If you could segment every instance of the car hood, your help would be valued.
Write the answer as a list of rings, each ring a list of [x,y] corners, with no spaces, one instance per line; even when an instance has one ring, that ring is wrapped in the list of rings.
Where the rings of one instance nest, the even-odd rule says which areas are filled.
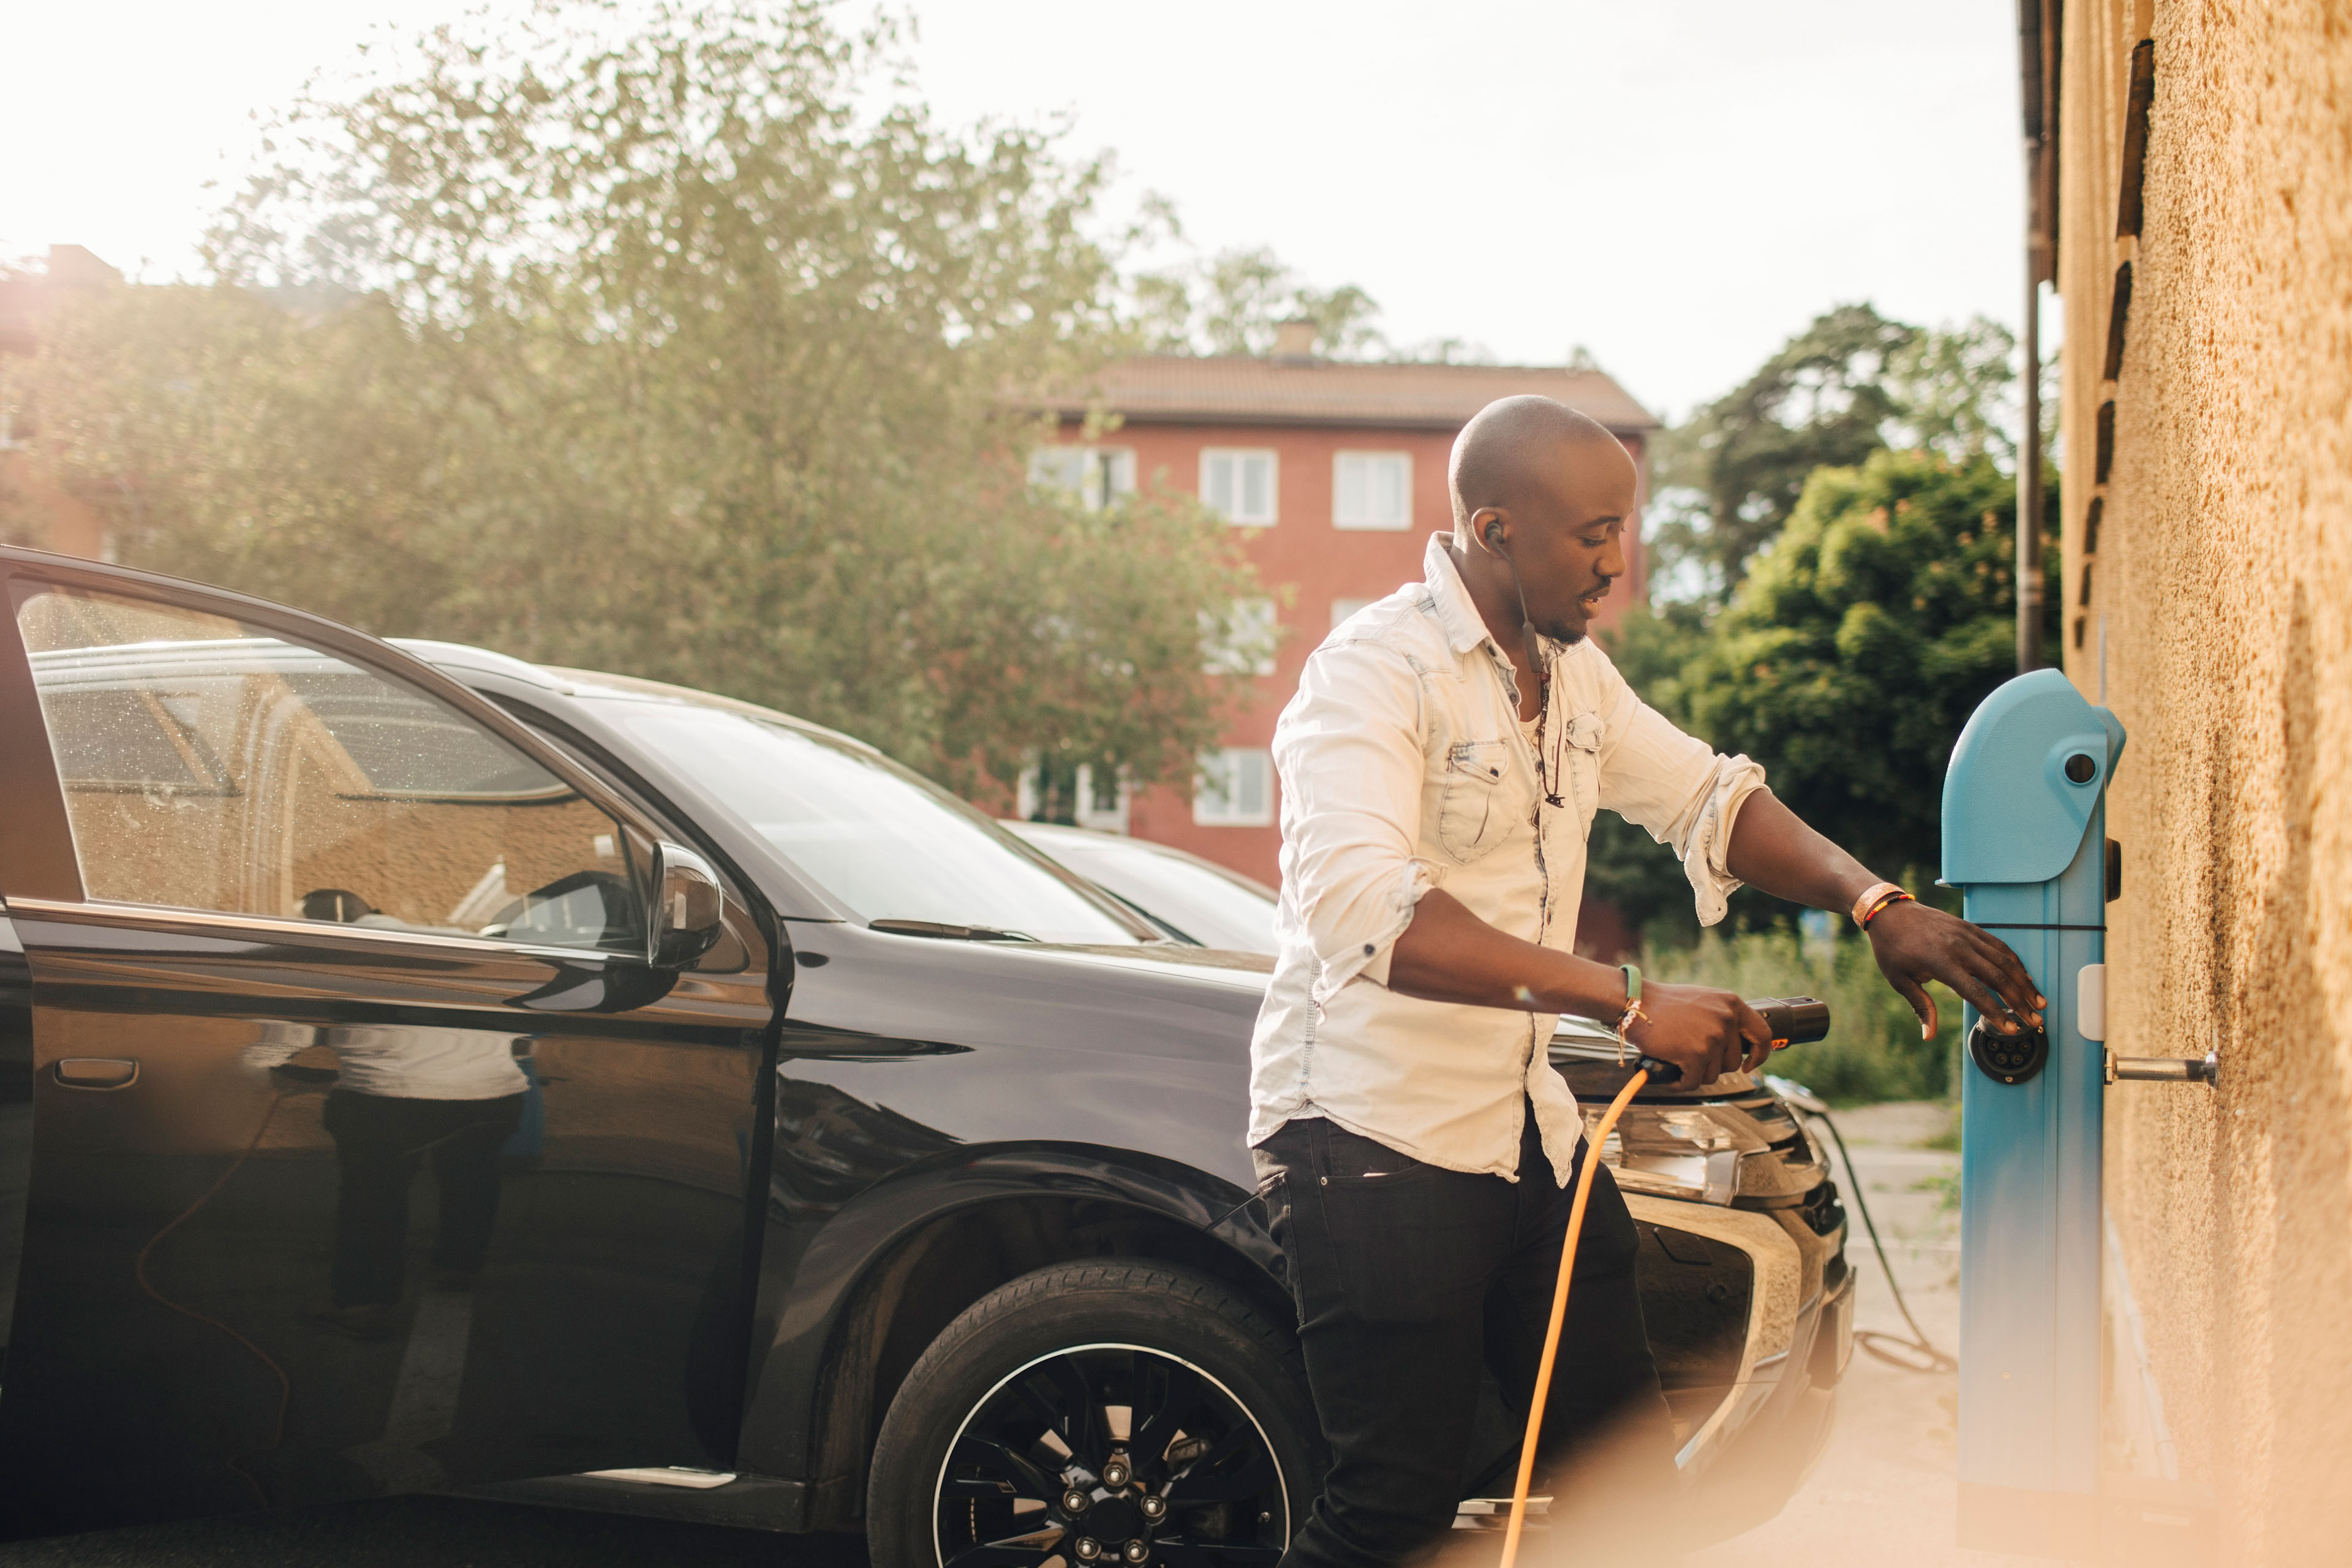
[[[1098,947],[1061,947],[1054,950],[1087,964],[1159,975],[1181,975],[1187,980],[1222,986],[1262,997],[1271,977],[1276,962],[1271,956],[1245,952],[1197,947],[1174,942],[1142,946]]]

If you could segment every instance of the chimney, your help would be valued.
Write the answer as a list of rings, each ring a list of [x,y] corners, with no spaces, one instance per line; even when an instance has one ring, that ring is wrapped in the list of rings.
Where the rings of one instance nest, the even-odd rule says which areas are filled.
[[[1274,358],[1279,363],[1311,363],[1315,357],[1315,346],[1318,331],[1316,322],[1312,319],[1295,317],[1276,322]]]

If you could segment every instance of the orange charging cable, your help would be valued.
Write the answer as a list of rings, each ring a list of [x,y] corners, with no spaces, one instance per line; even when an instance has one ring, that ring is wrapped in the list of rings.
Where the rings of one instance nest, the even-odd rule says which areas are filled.
[[[1538,1438],[1563,1326],[1578,1244],[1594,1176],[1602,1148],[1624,1109],[1648,1079],[1647,1072],[1637,1068],[1588,1137],[1588,1147],[1574,1193],[1548,1329],[1537,1373],[1499,1568],[1514,1568],[1524,1524]]]

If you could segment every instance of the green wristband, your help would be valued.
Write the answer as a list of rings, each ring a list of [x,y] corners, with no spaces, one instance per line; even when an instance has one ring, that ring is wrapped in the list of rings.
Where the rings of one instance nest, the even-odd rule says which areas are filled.
[[[1642,975],[1638,965],[1629,963],[1619,965],[1626,978],[1626,1005],[1629,1009],[1640,1003],[1642,992]]]

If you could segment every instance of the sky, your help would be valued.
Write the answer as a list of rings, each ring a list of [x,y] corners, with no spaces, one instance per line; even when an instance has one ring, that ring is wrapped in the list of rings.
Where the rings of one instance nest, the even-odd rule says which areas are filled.
[[[1172,201],[1193,252],[1265,245],[1314,284],[1359,284],[1378,301],[1391,342],[1466,339],[1507,363],[1559,363],[1581,344],[1649,407],[1674,417],[1728,389],[1822,310],[1853,300],[1930,325],[1982,313],[2014,325],[2021,306],[2021,182],[2013,5],[2007,0],[1903,5],[1882,0],[1452,1],[1443,7],[1392,0],[1195,0],[1161,7],[1074,0],[913,0],[914,86],[949,125],[990,119],[1061,127],[1068,154],[1116,153],[1109,215],[1125,216],[1150,192]],[[0,258],[75,242],[143,279],[199,276],[195,241],[257,147],[259,121],[318,72],[347,69],[368,37],[457,19],[479,0],[217,0],[212,5],[88,0],[79,5],[12,7],[10,89],[1,98]]]

